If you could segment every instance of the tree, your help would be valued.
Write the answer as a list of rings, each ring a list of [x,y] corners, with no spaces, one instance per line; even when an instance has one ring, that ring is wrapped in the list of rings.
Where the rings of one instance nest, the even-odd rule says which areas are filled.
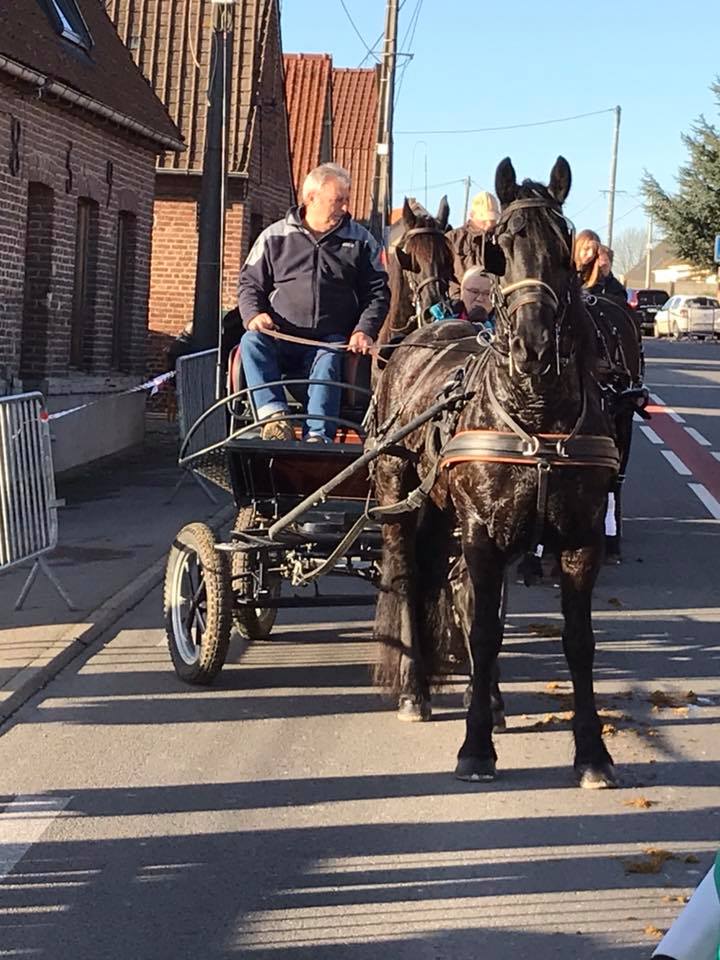
[[[626,275],[639,262],[646,252],[646,231],[639,227],[628,227],[617,236],[613,246],[614,252],[613,273],[618,276]]]
[[[642,182],[642,188],[653,216],[663,227],[668,241],[677,254],[699,269],[713,269],[713,240],[720,227],[720,132],[701,115],[692,128],[692,134],[683,134],[683,142],[688,150],[690,160],[680,168],[677,176],[678,190],[674,195],[668,194],[646,170]],[[711,86],[720,112],[720,75]]]

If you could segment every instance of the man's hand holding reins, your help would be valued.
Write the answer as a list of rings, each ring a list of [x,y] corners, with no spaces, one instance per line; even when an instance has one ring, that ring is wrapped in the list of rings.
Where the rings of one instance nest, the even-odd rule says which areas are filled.
[[[348,348],[349,352],[357,353],[367,355],[369,354],[373,345],[373,339],[360,330],[356,330],[351,336],[348,343]]]
[[[247,323],[246,327],[248,331],[263,332],[269,330],[278,330],[277,326],[270,315],[266,313],[260,313],[255,316]]]

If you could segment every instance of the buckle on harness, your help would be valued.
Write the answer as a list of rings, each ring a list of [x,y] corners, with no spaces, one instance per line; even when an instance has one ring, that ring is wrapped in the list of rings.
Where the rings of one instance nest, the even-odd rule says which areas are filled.
[[[528,440],[523,440],[521,454],[526,457],[532,457],[536,456],[540,448],[540,439],[536,436],[531,438]]]

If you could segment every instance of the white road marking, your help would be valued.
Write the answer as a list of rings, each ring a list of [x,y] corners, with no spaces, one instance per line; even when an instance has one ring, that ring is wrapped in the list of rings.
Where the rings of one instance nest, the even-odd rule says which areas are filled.
[[[692,472],[687,467],[673,451],[669,450],[662,450],[661,452],[678,474],[685,476],[691,476]]]
[[[654,393],[650,393],[650,396],[656,405],[665,407],[664,412],[676,422],[681,423],[686,423],[685,419],[672,408],[667,405],[664,400]]]
[[[642,423],[644,422],[643,418],[636,412],[633,416],[633,419],[635,422]]]
[[[707,490],[705,486],[701,484],[689,483],[688,485],[698,498],[702,502],[709,512],[715,519],[720,520],[720,502]]]
[[[650,442],[656,445],[662,445],[664,441],[662,439],[652,428],[646,425],[642,425],[640,429]]]
[[[685,426],[685,431],[702,446],[708,447],[712,445],[710,441],[706,438],[695,428]]]
[[[716,460],[720,461],[720,452],[712,451],[711,454]]]
[[[45,833],[51,825],[54,819],[58,816],[71,800],[70,796],[62,797],[30,795],[19,795],[5,807],[0,814],[0,881],[9,874],[27,852]]]

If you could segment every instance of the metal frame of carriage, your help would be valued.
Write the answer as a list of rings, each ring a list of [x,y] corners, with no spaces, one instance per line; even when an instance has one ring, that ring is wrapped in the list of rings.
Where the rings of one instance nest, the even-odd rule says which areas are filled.
[[[279,608],[368,605],[366,592],[321,593],[318,582],[323,575],[358,580],[377,586],[381,551],[381,515],[390,512],[397,514],[417,508],[415,491],[403,502],[381,510],[371,501],[370,464],[379,456],[394,449],[414,430],[464,403],[467,397],[461,380],[448,383],[432,406],[400,429],[381,431],[370,447],[365,442],[365,416],[371,401],[371,390],[344,382],[337,385],[355,398],[355,420],[344,416],[334,419],[338,430],[334,444],[311,444],[300,440],[300,426],[308,414],[291,410],[288,419],[296,426],[298,441],[263,440],[259,434],[265,420],[258,419],[249,387],[229,394],[208,408],[189,430],[180,449],[179,464],[232,493],[238,511],[228,540],[218,540],[209,526],[194,521],[179,530],[168,554],[164,589],[164,616],[171,657],[178,677],[190,684],[210,684],[225,663],[233,628],[249,641],[269,638]],[[227,438],[190,453],[193,439],[219,410],[225,412],[228,428]],[[306,378],[280,381],[287,390],[308,385]],[[292,594],[280,595],[283,582],[292,587]],[[358,406],[358,395],[368,402]]]

